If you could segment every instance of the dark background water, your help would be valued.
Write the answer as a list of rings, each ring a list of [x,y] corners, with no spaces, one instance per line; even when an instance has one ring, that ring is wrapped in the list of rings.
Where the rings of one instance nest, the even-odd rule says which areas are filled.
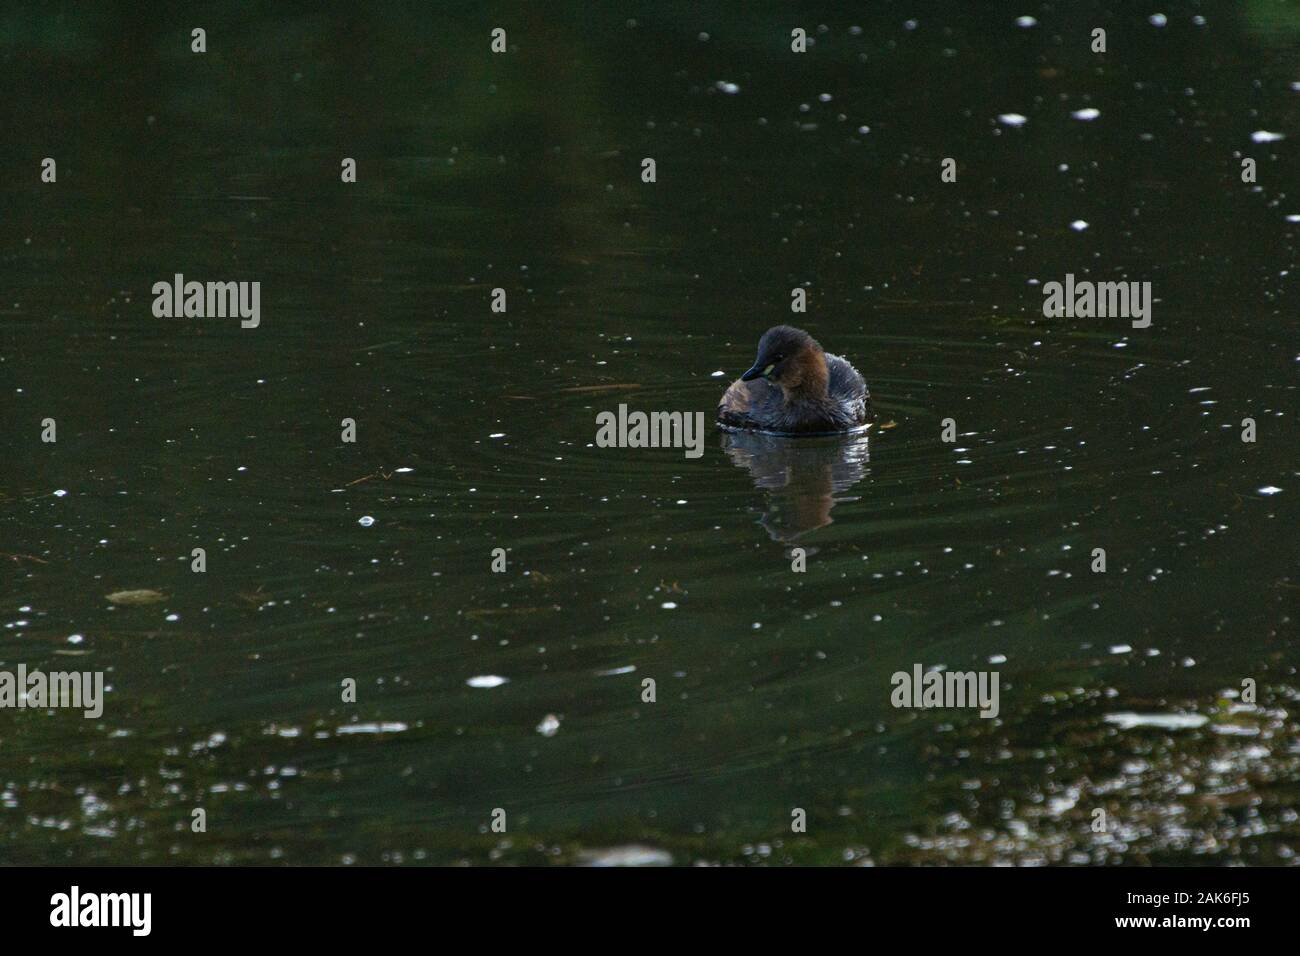
[[[6,6],[0,17],[0,71],[4,84],[0,249],[0,514],[0,668],[102,669],[112,689],[100,721],[63,710],[0,710],[0,862],[575,862],[635,843],[679,862],[1293,862],[1300,837],[1296,651],[1296,270],[1300,7],[1270,0],[1226,4],[587,4],[286,4]],[[767,326],[795,319],[866,374],[882,418],[868,445],[736,450],[712,432],[696,461],[676,450],[596,448],[595,414],[608,409],[711,411]],[[891,707],[890,674],[917,665],[1000,672],[1000,717]],[[1154,284],[1152,328],[1117,319],[1043,319],[1041,284],[1066,275]],[[180,272],[192,280],[261,281],[262,323],[153,317],[151,286]],[[1206,716],[1197,728],[1127,727],[1105,717],[1126,713]],[[162,601],[123,606],[107,594],[153,588]],[[808,314],[790,316],[790,289],[808,288]],[[789,51],[794,26],[816,40],[805,55]],[[489,52],[494,26],[507,29],[509,53]],[[358,182],[340,183],[342,157],[358,160]],[[190,53],[192,27],[206,28],[208,53]],[[57,159],[57,184],[39,182],[43,157]],[[793,543],[807,549],[808,571],[791,572]],[[207,573],[190,572],[191,548],[207,549]],[[942,158],[958,160],[957,183],[939,181]],[[1235,698],[1246,678],[1259,685],[1256,705]],[[1241,158],[1257,160],[1258,183],[1241,182]],[[487,829],[494,807],[507,811],[507,834]],[[1096,26],[1108,30],[1108,53],[1088,49]],[[492,288],[507,290],[508,312],[489,311]],[[641,158],[656,158],[657,183],[641,182]],[[807,811],[808,833],[791,833],[791,809]],[[358,442],[340,442],[342,418],[356,419]],[[956,420],[959,442],[940,442],[943,418]],[[190,832],[193,808],[207,810],[207,833]],[[358,681],[357,703],[340,702],[343,679]],[[42,419],[57,420],[57,443],[40,441]],[[507,572],[491,572],[492,548],[508,551]],[[1107,550],[1106,574],[1089,571],[1095,547]]]

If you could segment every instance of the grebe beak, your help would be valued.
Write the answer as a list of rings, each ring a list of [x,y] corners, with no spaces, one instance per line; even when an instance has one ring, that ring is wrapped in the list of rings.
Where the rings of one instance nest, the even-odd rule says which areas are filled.
[[[741,381],[750,381],[759,378],[765,377],[774,369],[774,364],[769,364],[765,367],[761,367],[756,365],[741,375]]]

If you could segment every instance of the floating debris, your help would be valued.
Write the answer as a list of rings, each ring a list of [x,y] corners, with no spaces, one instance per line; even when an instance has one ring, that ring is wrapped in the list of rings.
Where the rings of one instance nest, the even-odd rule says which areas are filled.
[[[552,605],[548,607],[537,606],[495,608],[473,609],[465,612],[464,617],[474,619],[485,616],[530,614],[548,610],[555,611],[561,611],[560,605]]]
[[[366,733],[373,734],[402,732],[408,730],[408,725],[401,722],[389,722],[375,723],[366,723],[350,724],[341,726],[336,729],[336,734],[351,734]]]
[[[1209,722],[1209,717],[1197,714],[1142,714],[1126,712],[1105,715],[1104,721],[1117,726],[1122,730],[1146,727],[1171,730],[1200,728]]]
[[[579,858],[584,865],[592,867],[607,867],[668,866],[673,864],[673,857],[666,851],[658,848],[642,845],[633,844],[624,846],[580,851]]]
[[[1251,136],[1252,142],[1259,143],[1277,142],[1285,139],[1285,134],[1263,130],[1252,132]]]
[[[1093,121],[1101,115],[1099,109],[1089,107],[1075,111],[1071,114],[1072,118],[1083,121]]]
[[[363,527],[371,527],[375,522],[374,517],[367,515],[361,517],[357,523]]]
[[[466,681],[467,685],[474,688],[493,688],[501,686],[509,682],[508,678],[497,675],[478,675],[470,678]]]
[[[583,393],[622,390],[638,389],[642,387],[639,383],[620,383],[615,384],[576,386],[561,388],[557,390],[562,393]]]
[[[538,733],[545,737],[554,737],[562,725],[560,719],[554,714],[547,714],[535,728]]]
[[[113,604],[129,606],[147,605],[160,602],[166,599],[166,595],[151,589],[128,589],[109,593],[105,598]]]
[[[1007,113],[1005,114],[1000,114],[997,118],[999,122],[1005,125],[1016,127],[1023,126],[1027,121],[1027,117],[1021,114],[1013,113]]]

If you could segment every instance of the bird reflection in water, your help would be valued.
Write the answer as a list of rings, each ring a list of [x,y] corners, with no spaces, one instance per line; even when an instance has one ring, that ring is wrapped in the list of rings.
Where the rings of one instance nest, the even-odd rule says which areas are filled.
[[[727,431],[722,434],[722,447],[735,465],[748,471],[756,487],[765,493],[768,504],[760,522],[774,541],[790,542],[811,531],[832,524],[831,512],[836,504],[857,499],[843,494],[864,478],[869,460],[867,434],[813,438],[795,438],[751,432]]]

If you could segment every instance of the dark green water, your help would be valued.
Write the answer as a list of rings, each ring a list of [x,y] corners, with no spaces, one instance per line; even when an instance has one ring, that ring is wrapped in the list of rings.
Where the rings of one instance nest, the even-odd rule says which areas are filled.
[[[7,93],[0,206],[0,441],[0,668],[104,670],[110,690],[99,721],[65,710],[0,709],[0,863],[572,863],[633,843],[691,862],[1293,863],[1300,841],[1296,579],[1296,331],[1300,6],[1251,1],[1153,6],[904,4],[834,7],[567,4],[358,6],[338,15],[279,5],[206,6],[194,16],[91,5],[0,14],[0,70]],[[596,448],[596,413],[617,408],[707,413],[770,324],[800,323],[867,376],[883,423],[866,444],[745,445],[708,432],[704,450]],[[915,664],[1000,673],[1000,716],[892,708],[890,676]],[[1066,277],[1151,282],[1156,300],[1147,330],[1119,318],[1043,318],[1042,284]],[[154,318],[151,285],[173,277],[261,283],[261,326],[226,318]],[[1183,730],[1106,721],[1131,713],[1208,717]],[[159,603],[114,605],[107,594],[155,589]],[[793,26],[817,40],[805,55],[789,51]],[[511,52],[489,52],[492,27],[506,28]],[[793,287],[807,287],[808,314],[790,315]],[[208,53],[190,53],[191,27],[206,27]],[[1108,30],[1107,54],[1088,50],[1094,26]],[[342,157],[357,159],[358,182],[340,183]],[[807,550],[807,572],[791,571],[791,544]],[[57,159],[57,183],[39,181],[45,156]],[[1241,182],[1242,157],[1257,161],[1257,183]],[[958,162],[956,183],[939,181],[945,156]],[[191,572],[192,548],[206,548],[207,572]],[[657,182],[641,182],[642,158],[656,159]]]

